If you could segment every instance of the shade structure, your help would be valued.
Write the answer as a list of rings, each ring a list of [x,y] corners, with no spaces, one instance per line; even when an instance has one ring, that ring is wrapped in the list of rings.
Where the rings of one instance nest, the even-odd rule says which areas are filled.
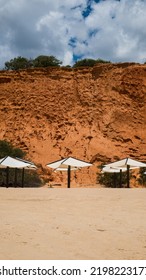
[[[88,167],[92,165],[91,163],[71,157],[68,157],[51,163],[49,163],[45,166],[55,169],[57,171],[67,171],[68,175],[68,188],[70,188],[70,180],[71,170],[75,170],[79,169],[83,167]]]
[[[30,169],[28,170],[33,169],[31,170],[36,169],[37,169],[37,166],[32,162],[22,159],[21,159],[17,157],[16,158],[16,159],[22,162],[27,165],[25,168],[26,169]]]
[[[15,158],[8,156],[7,156],[1,159],[0,160],[0,167],[2,168],[6,168],[7,172],[6,180],[6,184],[8,187],[9,179],[9,168],[14,168],[15,170],[15,184],[17,180],[17,169],[22,169],[22,188],[24,185],[24,169],[35,169],[37,168],[33,163],[19,158]]]
[[[129,189],[130,185],[129,174],[129,170],[132,169],[143,167],[146,167],[146,164],[142,162],[128,158],[126,158],[121,160],[108,164],[103,167],[110,170],[114,169],[112,170],[118,170],[127,171],[127,186]]]
[[[5,157],[1,159],[0,158],[0,163],[1,167],[19,168],[36,168],[36,166],[31,162],[23,160],[24,159],[9,157],[11,156],[7,156]]]
[[[107,167],[119,168],[117,169],[122,168],[127,168],[128,164],[130,167],[130,169],[135,168],[146,167],[146,164],[142,162],[128,158],[126,158],[121,160],[108,164],[104,165]]]

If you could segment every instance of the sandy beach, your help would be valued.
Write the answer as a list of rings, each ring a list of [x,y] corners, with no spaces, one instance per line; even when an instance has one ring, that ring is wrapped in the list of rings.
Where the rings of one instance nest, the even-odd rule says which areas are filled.
[[[48,188],[15,188],[0,188],[0,218],[1,222],[0,239],[0,260],[38,260],[36,259],[44,260],[89,260],[93,260],[137,259],[139,260],[146,259],[146,224],[145,220],[146,214],[146,189],[118,189],[96,188],[74,188],[70,189]]]

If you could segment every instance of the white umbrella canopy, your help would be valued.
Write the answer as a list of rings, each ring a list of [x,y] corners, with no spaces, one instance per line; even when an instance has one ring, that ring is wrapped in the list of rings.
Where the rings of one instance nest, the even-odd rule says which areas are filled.
[[[122,167],[124,166],[118,167],[110,167],[112,166],[109,167],[108,165],[103,167],[101,172],[104,173],[104,172],[111,173],[120,173],[120,171],[125,172],[127,171],[127,167]],[[138,167],[133,167],[135,166],[131,167],[129,168],[131,169],[135,169]]]
[[[71,157],[68,157],[51,163],[49,163],[45,166],[55,169],[57,171],[68,171],[68,188],[70,188],[70,172],[71,170],[75,170],[83,167],[88,167],[92,165],[91,163]]]
[[[0,165],[3,167],[18,168],[36,168],[36,166],[31,162],[26,161],[22,159],[10,157],[11,156],[7,156],[1,159],[0,160]]]
[[[67,171],[68,170],[68,166],[61,164],[62,165],[54,170],[56,171]],[[73,169],[73,171],[81,168],[78,167],[70,166],[70,170],[72,171]]]
[[[73,167],[78,168],[90,166],[93,164],[80,160],[77,159],[72,157],[67,157],[69,158],[65,158],[51,163],[47,164],[47,166],[55,169],[63,167],[61,168],[64,168],[68,166],[69,166]]]
[[[34,163],[20,158],[16,157],[16,159],[20,161],[25,163],[26,164],[28,165],[24,168],[26,169],[37,169],[37,167]]]
[[[130,169],[135,168],[146,167],[146,164],[142,162],[128,158],[126,158],[121,160],[108,164],[106,164],[105,167],[121,168],[127,168],[128,164],[130,167]]]
[[[101,172],[104,173],[120,173],[120,170],[122,170],[122,172],[126,172],[127,170],[127,168],[116,168],[110,167],[104,166],[106,167],[103,167]]]

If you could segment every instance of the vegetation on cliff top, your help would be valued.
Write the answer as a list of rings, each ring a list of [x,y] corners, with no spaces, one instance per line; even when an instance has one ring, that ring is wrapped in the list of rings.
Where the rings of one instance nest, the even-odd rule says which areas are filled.
[[[24,57],[19,56],[14,58],[9,61],[6,61],[5,64],[5,70],[15,70],[32,68],[39,67],[60,67],[62,63],[62,62],[55,57],[53,56],[40,55],[34,59],[28,59]],[[85,66],[89,67],[93,67],[95,64],[100,63],[110,63],[110,61],[106,61],[101,59],[93,60],[95,59],[86,58],[85,59],[79,60],[78,61],[74,63],[73,68],[81,67]],[[68,67],[71,67],[69,64]]]
[[[38,67],[43,67],[54,66],[58,67],[63,63],[53,56],[47,56],[41,55],[33,59],[29,59],[19,56],[15,58],[10,60],[10,61],[5,62],[5,69],[8,70],[15,70],[31,68]]]
[[[85,66],[89,67],[93,67],[95,64],[100,63],[110,63],[110,61],[106,61],[101,59],[93,60],[95,59],[85,58],[87,59],[83,59],[76,62],[76,63],[72,66],[76,68],[79,67]]]

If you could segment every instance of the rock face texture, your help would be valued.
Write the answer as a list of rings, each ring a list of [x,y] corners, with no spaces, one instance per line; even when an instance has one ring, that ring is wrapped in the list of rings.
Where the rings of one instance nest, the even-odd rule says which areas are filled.
[[[75,69],[62,67],[60,68],[40,68],[16,71],[0,71],[0,139],[9,141],[15,146],[19,147],[27,153],[26,157],[43,168],[39,170],[48,180],[51,173],[49,169],[44,167],[48,163],[69,156],[75,157],[86,161],[90,161],[94,164],[93,167],[83,169],[75,174],[72,179],[75,182],[81,184],[95,184],[98,170],[98,166],[102,163],[108,163],[112,161],[126,157],[131,157],[138,160],[146,162],[146,65],[124,63],[119,64],[99,64],[92,68],[81,68]],[[65,180],[66,176],[59,173],[52,173],[53,181],[59,182]]]

